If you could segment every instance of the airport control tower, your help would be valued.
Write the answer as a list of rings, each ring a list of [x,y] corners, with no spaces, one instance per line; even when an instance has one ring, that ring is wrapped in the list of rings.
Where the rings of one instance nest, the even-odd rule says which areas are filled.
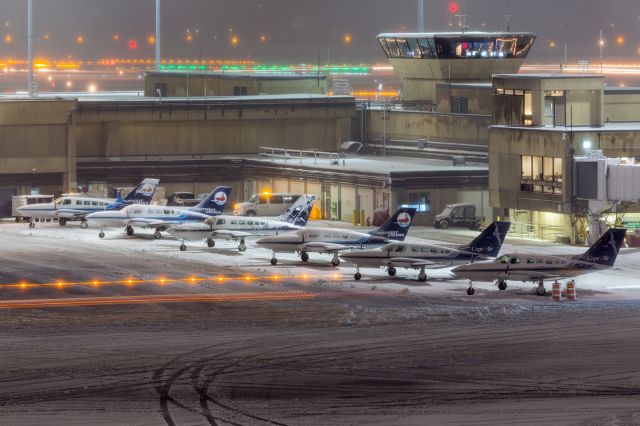
[[[420,101],[428,103],[435,103],[436,96],[435,92],[437,83],[455,83],[490,82],[493,74],[510,74],[517,73],[532,47],[537,36],[531,33],[522,33],[452,32],[450,33],[384,33],[377,36],[378,40],[395,71],[403,79],[404,99],[408,101]]]

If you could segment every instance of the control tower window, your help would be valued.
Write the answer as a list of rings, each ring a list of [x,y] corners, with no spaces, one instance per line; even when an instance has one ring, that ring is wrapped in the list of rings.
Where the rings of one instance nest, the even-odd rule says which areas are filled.
[[[403,58],[413,58],[414,56],[409,45],[409,44],[406,39],[396,39],[397,43],[399,47]]]
[[[410,57],[415,58],[422,58],[423,56],[420,48],[418,43],[418,39],[410,38],[406,40],[409,47],[409,50],[412,56]]]
[[[400,58],[402,57],[401,53],[400,48],[399,48],[395,38],[387,38],[386,40],[390,53],[390,57],[395,58]]]
[[[391,53],[389,48],[385,39],[379,39],[379,42],[381,45],[385,54],[387,57],[391,57]]]
[[[422,54],[422,58],[425,58],[429,59],[437,57],[435,44],[433,39],[418,39],[417,41],[419,45]]]

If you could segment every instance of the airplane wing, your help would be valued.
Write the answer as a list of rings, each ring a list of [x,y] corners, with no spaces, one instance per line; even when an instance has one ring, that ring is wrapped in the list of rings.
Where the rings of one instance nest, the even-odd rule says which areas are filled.
[[[152,228],[156,229],[160,228],[167,229],[175,226],[184,223],[183,221],[166,221],[155,219],[137,218],[133,218],[126,223],[130,226],[144,228]]]
[[[442,262],[435,262],[431,261],[412,258],[405,258],[398,257],[387,259],[385,263],[389,266],[390,265],[398,267],[422,269],[423,267],[427,268],[432,267],[430,268],[443,267],[447,265]]]
[[[84,210],[70,209],[56,209],[54,213],[54,216],[58,218],[74,219],[75,218],[82,218],[93,212],[82,211]]]
[[[213,230],[211,236],[214,238],[220,238],[228,240],[232,240],[236,241],[247,237],[258,236],[257,234],[253,234],[241,231],[225,230]]]
[[[341,251],[348,250],[352,249],[352,247],[339,244],[317,242],[313,242],[309,243],[302,244],[298,246],[298,250],[301,251],[319,253],[333,253]]]

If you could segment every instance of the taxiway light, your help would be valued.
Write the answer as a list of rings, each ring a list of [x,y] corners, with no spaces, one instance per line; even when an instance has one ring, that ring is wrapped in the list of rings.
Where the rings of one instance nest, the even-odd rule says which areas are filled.
[[[217,278],[218,282],[222,282],[224,281],[224,277],[222,276],[220,276]]]

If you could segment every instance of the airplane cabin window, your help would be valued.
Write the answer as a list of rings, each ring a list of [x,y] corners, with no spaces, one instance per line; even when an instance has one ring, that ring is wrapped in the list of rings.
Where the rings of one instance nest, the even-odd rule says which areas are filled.
[[[223,219],[218,219],[216,223],[218,225],[223,225],[225,224],[225,220]],[[232,225],[234,222],[235,221],[232,221]]]
[[[170,214],[170,210],[165,210],[163,211],[165,215],[169,215]]]
[[[411,250],[413,253],[418,253],[420,252],[420,248],[418,247],[412,247]]]
[[[231,220],[230,224],[233,225],[237,225],[238,223],[238,221],[236,220]]]
[[[97,204],[97,201],[92,201],[92,206],[97,206],[98,202]]]
[[[521,263],[521,259],[517,258],[512,258],[511,260],[511,264],[519,264]]]
[[[547,259],[545,262],[545,264],[550,265],[554,264],[552,263],[554,262],[550,259]]]
[[[91,204],[90,201],[84,201],[84,205],[89,206]]]
[[[71,200],[69,199],[65,199],[62,204],[65,205],[69,205],[71,204]]]
[[[141,209],[135,209],[133,212],[133,214],[142,214],[143,212],[143,210]]]
[[[253,226],[254,223],[253,220],[247,220],[247,225],[249,226]]]
[[[239,223],[239,225],[246,225],[246,221],[244,220],[240,220]]]
[[[425,253],[429,253],[430,251],[428,247],[422,247],[421,250],[421,252]]]
[[[535,264],[536,262],[536,260],[534,259],[527,259],[526,263],[529,264]]]

